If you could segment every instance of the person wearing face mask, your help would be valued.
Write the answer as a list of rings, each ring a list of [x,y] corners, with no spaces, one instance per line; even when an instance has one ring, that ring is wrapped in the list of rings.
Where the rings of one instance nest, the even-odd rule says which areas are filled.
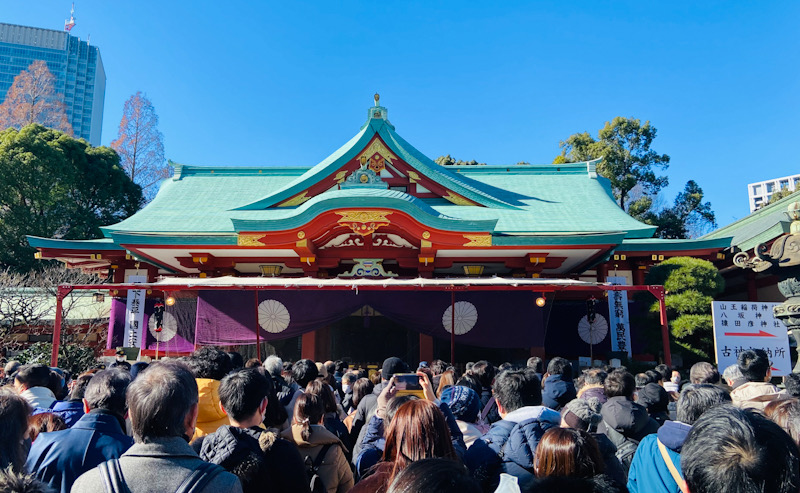
[[[357,379],[357,374],[349,372],[342,376],[341,383],[341,388],[342,392],[341,397],[341,405],[347,415],[351,414],[353,406],[353,385]]]

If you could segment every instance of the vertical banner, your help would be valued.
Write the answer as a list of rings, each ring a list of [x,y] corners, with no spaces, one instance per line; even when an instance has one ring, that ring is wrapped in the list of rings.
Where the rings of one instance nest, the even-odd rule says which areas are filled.
[[[781,321],[774,318],[773,307],[779,304],[774,302],[714,301],[712,307],[715,349],[717,362],[720,373],[729,366],[737,363],[738,356],[743,351],[751,349],[763,349],[770,358],[773,376],[783,376],[789,374],[792,370],[787,329]]]
[[[126,347],[136,347],[143,348],[145,344],[144,324],[145,300],[146,290],[128,290],[125,318],[125,329],[126,339],[124,343]],[[143,283],[147,281],[147,276],[129,276],[126,282],[133,283]]]
[[[611,334],[611,341],[612,351],[626,352],[630,358],[632,356],[631,345],[628,303],[627,291],[608,291],[609,315],[609,326]],[[626,277],[607,277],[606,281],[611,284],[616,285],[626,285]]]

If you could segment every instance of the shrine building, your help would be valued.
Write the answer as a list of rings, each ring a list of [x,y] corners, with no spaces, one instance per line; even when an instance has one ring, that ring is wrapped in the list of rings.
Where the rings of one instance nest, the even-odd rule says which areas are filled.
[[[368,109],[368,119],[353,138],[314,167],[264,167],[194,166],[172,163],[174,175],[164,181],[154,200],[125,221],[103,227],[103,239],[73,240],[28,237],[39,258],[60,260],[67,267],[102,273],[114,283],[129,283],[134,275],[151,284],[166,277],[187,279],[187,291],[175,294],[184,311],[174,313],[175,351],[190,350],[197,344],[241,345],[251,343],[255,324],[260,325],[259,341],[271,344],[286,360],[305,356],[319,361],[346,357],[355,360],[399,355],[411,361],[447,357],[447,330],[442,325],[452,296],[448,293],[382,293],[281,291],[274,288],[256,292],[256,309],[250,292],[209,292],[189,287],[191,278],[199,282],[219,278],[312,278],[321,280],[371,278],[375,279],[530,278],[604,283],[608,276],[624,277],[628,284],[641,285],[649,267],[675,255],[719,260],[731,239],[666,240],[653,238],[655,227],[634,220],[617,205],[608,180],[598,175],[595,161],[568,164],[440,166],[399,136],[376,95],[376,105]],[[549,296],[543,308],[533,302],[542,295],[531,289],[524,292],[464,293],[459,316],[469,320],[459,334],[460,361],[484,357],[509,360],[536,354],[589,355],[589,348],[577,332],[589,294],[572,291]],[[119,309],[113,307],[109,347],[124,345],[120,324],[124,324],[125,293],[118,293]],[[595,354],[609,351],[608,338],[593,347]],[[165,293],[148,292],[149,309]],[[598,313],[608,312],[599,302]]]

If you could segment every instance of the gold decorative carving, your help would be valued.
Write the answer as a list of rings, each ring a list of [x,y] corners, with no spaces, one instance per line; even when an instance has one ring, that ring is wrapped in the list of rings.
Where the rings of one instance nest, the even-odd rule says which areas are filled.
[[[352,211],[341,211],[336,213],[341,216],[337,223],[350,227],[355,233],[364,236],[369,235],[381,227],[389,225],[392,222],[386,217],[393,212],[366,210],[354,210]]]
[[[380,139],[376,138],[372,142],[358,157],[358,161],[361,162],[362,157],[367,160],[371,159],[377,153],[392,165],[394,159],[398,159],[383,143]]]
[[[300,239],[304,239],[306,235],[304,231],[300,231],[297,233],[297,237]]]
[[[408,175],[410,183],[416,183],[420,181],[421,179],[419,175],[419,174],[414,171],[408,171]]]
[[[456,205],[467,206],[473,206],[477,205],[477,204],[467,199],[448,190],[446,195],[443,197]]]
[[[238,235],[237,240],[237,246],[248,246],[263,247],[264,243],[260,240],[265,236],[262,234],[245,234],[243,233]]]
[[[429,241],[425,240],[421,240],[421,248],[430,248],[432,247],[432,243]]]
[[[278,203],[278,207],[289,207],[296,206],[300,205],[311,198],[307,196],[308,192],[307,190],[279,204]]]
[[[308,243],[307,244],[308,240],[304,239],[302,240],[300,240],[296,241],[296,247],[299,248],[306,248]]]
[[[462,236],[469,241],[462,246],[469,247],[492,247],[492,235],[464,235]]]
[[[344,170],[342,170],[337,173],[334,178],[334,181],[338,183],[343,183],[345,180],[348,173],[348,171]]]
[[[428,239],[429,239],[431,235],[429,231],[424,231],[422,234],[422,238],[427,240]]]

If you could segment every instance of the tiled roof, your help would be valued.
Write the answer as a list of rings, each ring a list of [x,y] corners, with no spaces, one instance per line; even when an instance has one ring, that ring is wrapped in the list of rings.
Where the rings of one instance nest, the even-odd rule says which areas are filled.
[[[702,239],[712,239],[726,237],[732,237],[731,245],[743,251],[747,251],[762,243],[766,243],[781,235],[789,232],[790,221],[786,213],[788,205],[800,199],[800,190],[772,204],[767,205],[743,218],[730,224],[720,228],[702,237]]]

